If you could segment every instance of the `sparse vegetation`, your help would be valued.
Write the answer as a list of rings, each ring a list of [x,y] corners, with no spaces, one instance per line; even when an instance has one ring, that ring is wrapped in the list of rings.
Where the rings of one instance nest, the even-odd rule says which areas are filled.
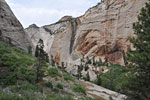
[[[81,93],[86,94],[86,91],[84,87],[79,84],[74,84],[73,89],[76,93],[77,92]]]
[[[28,100],[21,97],[17,96],[19,95],[11,94],[9,95],[5,93],[1,92],[0,93],[0,100]]]
[[[70,75],[66,73],[63,75],[64,79],[64,80],[69,81],[74,81],[73,77]]]
[[[64,85],[63,87],[63,84],[59,83],[57,83],[56,87],[60,89],[63,89]]]
[[[53,88],[53,84],[51,82],[47,82],[46,84],[45,82],[45,86],[52,89]]]
[[[48,71],[48,75],[52,77],[56,77],[61,75],[60,74],[56,68],[50,68]]]
[[[26,81],[33,82],[35,78],[35,72],[33,68],[29,68],[34,64],[36,58],[31,55],[24,52],[15,48],[11,47],[8,45],[2,42],[0,42],[0,67],[2,72],[0,72],[0,84],[3,85],[12,85],[16,84],[17,80],[22,80]]]

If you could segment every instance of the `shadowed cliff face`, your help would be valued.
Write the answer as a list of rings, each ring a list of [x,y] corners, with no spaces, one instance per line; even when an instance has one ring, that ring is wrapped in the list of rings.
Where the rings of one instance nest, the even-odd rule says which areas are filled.
[[[123,54],[123,52],[127,52],[127,48],[133,48],[128,39],[131,37],[134,37],[132,26],[132,25],[137,19],[137,15],[139,14],[140,10],[145,4],[148,0],[103,0],[103,1],[94,7],[90,8],[84,15],[77,18],[73,18],[70,16],[66,16],[56,23],[51,25],[44,26],[38,29],[37,28],[31,31],[30,27],[25,30],[30,34],[30,35],[34,33],[34,39],[32,36],[31,38],[34,44],[36,44],[38,39],[41,38],[43,39],[46,46],[45,48],[48,53],[54,57],[57,63],[61,64],[61,62],[70,63],[74,65],[76,64],[76,65],[80,64],[80,59],[81,59],[83,55],[91,57],[94,56],[98,58],[105,59],[115,64],[119,64],[124,65]],[[44,34],[48,34],[45,30],[46,28],[48,30],[52,33],[48,35],[44,35]],[[44,30],[44,31],[41,32],[41,30]]]
[[[7,40],[5,39],[9,40],[10,43],[15,46],[26,51],[28,51],[29,47],[32,47],[32,43],[29,37],[28,38],[28,34],[26,34],[22,26],[13,13],[10,8],[5,1],[6,0],[0,0],[0,34],[1,36],[3,41]]]

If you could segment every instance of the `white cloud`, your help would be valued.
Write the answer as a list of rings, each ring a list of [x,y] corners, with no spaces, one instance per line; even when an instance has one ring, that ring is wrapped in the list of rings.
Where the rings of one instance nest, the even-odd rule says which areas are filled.
[[[24,4],[22,3],[17,3],[17,0],[16,1],[10,0],[6,0],[19,20],[20,20],[24,27],[30,26],[29,25],[34,23],[40,26],[49,24],[53,23],[57,21],[62,17],[66,15],[70,15],[76,17],[82,15],[89,7],[93,5],[93,4],[94,3],[89,0],[69,0],[66,2],[63,0],[58,0],[60,4],[56,3],[54,3],[57,0],[50,0],[54,2],[52,3],[54,4],[49,5],[49,0],[46,0],[44,4],[40,1],[44,1],[43,0],[39,0],[39,2],[34,2],[37,4],[33,4],[25,5],[26,2],[24,0]],[[94,0],[97,1],[99,0]]]

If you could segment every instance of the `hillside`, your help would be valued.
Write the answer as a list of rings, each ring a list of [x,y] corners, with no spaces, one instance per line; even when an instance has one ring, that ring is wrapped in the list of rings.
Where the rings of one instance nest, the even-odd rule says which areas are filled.
[[[150,91],[149,83],[150,75],[149,51],[150,49],[149,43],[150,19],[149,15],[150,9],[150,3],[145,3],[149,0],[103,0],[95,6],[87,10],[84,15],[75,18],[71,16],[63,16],[58,22],[40,27],[34,24],[30,25],[28,28],[24,29],[9,7],[5,0],[0,0],[0,100],[134,100],[142,99],[139,100],[148,100]]]
[[[50,65],[44,66],[43,67],[44,72],[44,76],[42,80],[41,81],[37,83],[35,82],[36,76],[36,71],[34,67],[34,64],[36,60],[36,58],[31,55],[17,49],[6,44],[2,42],[0,42],[0,70],[0,100],[51,100],[96,100],[88,97],[94,97],[99,99],[100,100],[109,100],[110,95],[111,96],[117,100],[123,100],[123,98],[127,98],[125,96],[109,90],[95,85],[90,83],[85,83],[87,82],[77,80],[77,78],[65,72],[61,69],[59,69]],[[90,86],[94,87],[93,88],[92,92],[96,91],[94,92],[98,91],[93,89],[103,88],[101,90],[106,92],[97,94],[90,93]],[[97,96],[97,97],[94,96],[98,95]]]

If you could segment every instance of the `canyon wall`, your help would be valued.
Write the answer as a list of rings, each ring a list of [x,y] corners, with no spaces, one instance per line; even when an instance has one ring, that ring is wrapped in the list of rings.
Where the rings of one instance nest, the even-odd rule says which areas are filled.
[[[30,48],[31,51],[32,45],[33,47],[31,40],[28,35],[29,34],[25,33],[24,29],[21,24],[17,19],[13,13],[10,8],[5,1],[6,0],[0,0],[0,40],[3,41],[8,42],[16,47],[18,47],[18,48],[23,50],[27,52],[28,52]]]
[[[46,51],[49,55],[51,59],[51,54],[55,60],[55,62],[59,64],[60,66],[62,62],[63,62],[74,65],[76,65],[80,64],[80,60],[83,56],[86,57],[88,56],[89,58],[94,56],[96,60],[97,59],[101,58],[102,60],[106,60],[112,63],[117,64],[124,65],[123,53],[127,51],[127,48],[133,48],[133,47],[129,41],[129,38],[134,37],[135,37],[132,27],[133,23],[137,21],[137,17],[140,12],[140,10],[145,4],[148,0],[103,0],[103,1],[99,3],[95,6],[89,9],[84,15],[77,18],[73,18],[70,16],[66,16],[57,22],[53,24],[44,26],[42,27],[37,27],[36,25],[32,25],[26,29],[26,31],[29,35],[35,47],[40,38],[44,40],[45,48]]]
[[[52,55],[57,63],[61,64],[61,62],[65,62],[73,64],[79,64],[80,62],[80,58],[88,56],[90,57],[94,56],[97,58],[101,58],[102,60],[106,60],[115,64],[119,64],[124,65],[123,54],[123,52],[127,52],[127,48],[132,48],[132,46],[129,41],[129,37],[134,37],[132,26],[133,23],[137,21],[137,17],[140,11],[140,10],[145,4],[148,0],[103,0],[102,2],[91,8],[87,11],[84,15],[77,18],[73,18],[70,16],[66,16],[64,17],[56,23],[49,25],[44,26],[39,28],[35,25],[32,25],[28,28],[26,30],[35,46],[40,38],[44,40],[45,48],[50,57]],[[31,27],[34,26],[36,27]]]

